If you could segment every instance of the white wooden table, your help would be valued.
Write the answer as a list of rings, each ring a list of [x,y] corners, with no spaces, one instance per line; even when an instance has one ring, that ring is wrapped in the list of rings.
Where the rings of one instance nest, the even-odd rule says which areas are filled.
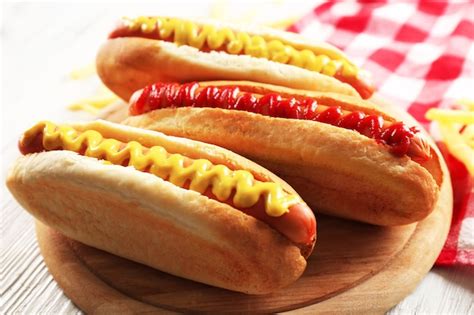
[[[2,181],[5,181],[7,168],[18,154],[16,142],[20,133],[40,119],[48,119],[56,121],[91,119],[89,114],[67,111],[66,106],[75,100],[92,95],[99,85],[98,78],[93,78],[79,82],[69,79],[69,71],[93,62],[97,48],[104,39],[116,19],[125,15],[152,14],[163,15],[204,16],[220,14],[230,19],[237,17],[265,22],[269,12],[273,12],[272,18],[285,17],[290,12],[294,17],[311,7],[309,3],[290,4],[279,1],[269,1],[255,5],[253,1],[241,1],[239,5],[232,5],[230,10],[224,10],[226,6],[209,1],[200,1],[197,7],[193,1],[169,1],[168,4],[143,5],[89,4],[18,4],[8,3],[3,6],[2,43],[2,74],[1,149]],[[73,314],[81,312],[63,293],[49,273],[39,252],[34,231],[33,219],[12,198],[4,185],[0,185],[2,194],[1,202],[2,208],[0,223],[1,241],[0,275],[1,313],[48,314]],[[453,268],[433,268],[415,291],[392,310],[390,314],[422,313],[437,314],[474,314],[474,266]],[[264,8],[257,16],[255,8]]]

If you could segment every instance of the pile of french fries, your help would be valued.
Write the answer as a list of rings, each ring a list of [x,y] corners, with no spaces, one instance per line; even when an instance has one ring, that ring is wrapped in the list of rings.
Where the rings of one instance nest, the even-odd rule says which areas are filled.
[[[426,119],[437,122],[441,133],[442,140],[446,145],[451,154],[463,163],[466,167],[470,174],[474,177],[474,101],[464,99],[459,101],[455,104],[454,109],[437,109],[433,108],[426,112]]]

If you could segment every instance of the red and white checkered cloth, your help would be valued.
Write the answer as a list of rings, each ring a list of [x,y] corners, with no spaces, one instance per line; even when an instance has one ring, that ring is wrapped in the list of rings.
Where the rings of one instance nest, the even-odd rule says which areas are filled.
[[[329,1],[319,5],[289,29],[318,40],[329,42],[344,51],[361,67],[371,72],[380,95],[405,109],[430,131],[430,123],[424,117],[427,110],[434,107],[449,108],[459,98],[474,98],[474,3],[470,1],[428,1],[373,1],[345,2]],[[454,214],[448,239],[437,261],[437,265],[450,265],[459,264],[474,265],[474,203],[473,180],[463,165],[447,152],[443,143],[439,144],[450,169],[454,192]]]

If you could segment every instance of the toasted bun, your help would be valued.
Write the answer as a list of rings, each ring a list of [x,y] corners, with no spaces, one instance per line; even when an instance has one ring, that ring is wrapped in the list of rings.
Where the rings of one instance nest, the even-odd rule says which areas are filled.
[[[436,151],[431,147],[432,158],[422,165],[412,160],[407,156],[399,157],[392,155],[386,147],[354,131],[318,122],[267,117],[253,113],[212,108],[196,108],[182,107],[156,110],[142,115],[127,118],[123,123],[129,125],[161,131],[171,135],[175,135],[212,143],[234,151],[247,157],[275,172],[293,186],[306,202],[323,213],[380,225],[389,226],[407,224],[423,219],[433,210],[442,178],[442,173]],[[324,105],[325,100],[349,110],[362,110],[367,113],[381,115],[389,121],[396,121],[393,117],[377,108],[371,103],[352,97],[329,93],[318,93],[292,90],[264,84],[233,82],[246,90],[260,93],[272,91],[287,95],[306,95],[314,97]],[[232,85],[232,82],[221,82],[222,85]]]
[[[331,77],[315,72],[289,65],[278,63],[264,59],[241,55],[233,55],[222,52],[202,52],[195,48],[188,46],[178,46],[173,43],[157,40],[129,37],[108,40],[100,49],[96,59],[97,71],[104,84],[123,99],[128,100],[135,91],[155,82],[184,82],[223,79],[221,80],[249,80],[300,89],[335,92],[355,96],[359,94],[349,85]]]
[[[106,164],[93,158],[85,157],[69,151],[51,151],[19,157],[8,175],[7,185],[20,204],[42,222],[83,243],[182,277],[228,289],[253,294],[267,293],[294,282],[305,270],[306,262],[298,247],[264,223],[225,204],[208,198],[196,192],[179,188],[151,174],[137,171],[133,168]],[[121,141],[136,140],[148,145],[162,145],[170,149],[181,149],[191,154],[201,151],[204,155],[225,159],[231,164],[250,166],[254,164],[243,159],[235,161],[235,155],[213,146],[175,138],[152,132],[141,131],[128,127],[119,127],[102,122],[96,122],[75,126],[98,130]]]

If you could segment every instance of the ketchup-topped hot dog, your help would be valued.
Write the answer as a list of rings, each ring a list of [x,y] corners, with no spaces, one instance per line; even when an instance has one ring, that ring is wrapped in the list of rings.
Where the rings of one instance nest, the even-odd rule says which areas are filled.
[[[126,18],[122,19],[98,54],[97,67],[100,77],[109,88],[124,99],[128,99],[134,91],[154,82],[187,82],[197,80],[214,80],[218,79],[237,80],[249,80],[280,85],[300,89],[335,92],[369,98],[375,89],[363,73],[337,48],[323,43],[315,43],[299,35],[258,27],[247,27],[213,22],[193,21],[185,19],[158,17],[138,17],[133,19]]]
[[[356,98],[329,93],[309,92],[250,82],[217,82],[188,83],[183,85],[159,83],[149,86],[133,95],[129,112],[135,116],[124,120],[125,124],[162,131],[169,134],[182,136],[219,145],[249,157],[279,174],[291,184],[309,204],[317,207],[321,212],[381,225],[396,225],[410,223],[423,218],[431,212],[438,193],[438,186],[442,175],[437,156],[425,138],[414,128],[406,125],[368,103]]]
[[[19,143],[20,151],[26,155],[17,162],[7,179],[9,188],[22,205],[40,220],[70,237],[90,245],[182,277],[237,291],[256,294],[271,292],[296,280],[306,267],[305,258],[311,253],[316,237],[316,223],[313,213],[292,189],[269,172],[234,154],[214,146],[102,122],[74,125],[58,125],[48,122],[41,122],[26,132]]]

